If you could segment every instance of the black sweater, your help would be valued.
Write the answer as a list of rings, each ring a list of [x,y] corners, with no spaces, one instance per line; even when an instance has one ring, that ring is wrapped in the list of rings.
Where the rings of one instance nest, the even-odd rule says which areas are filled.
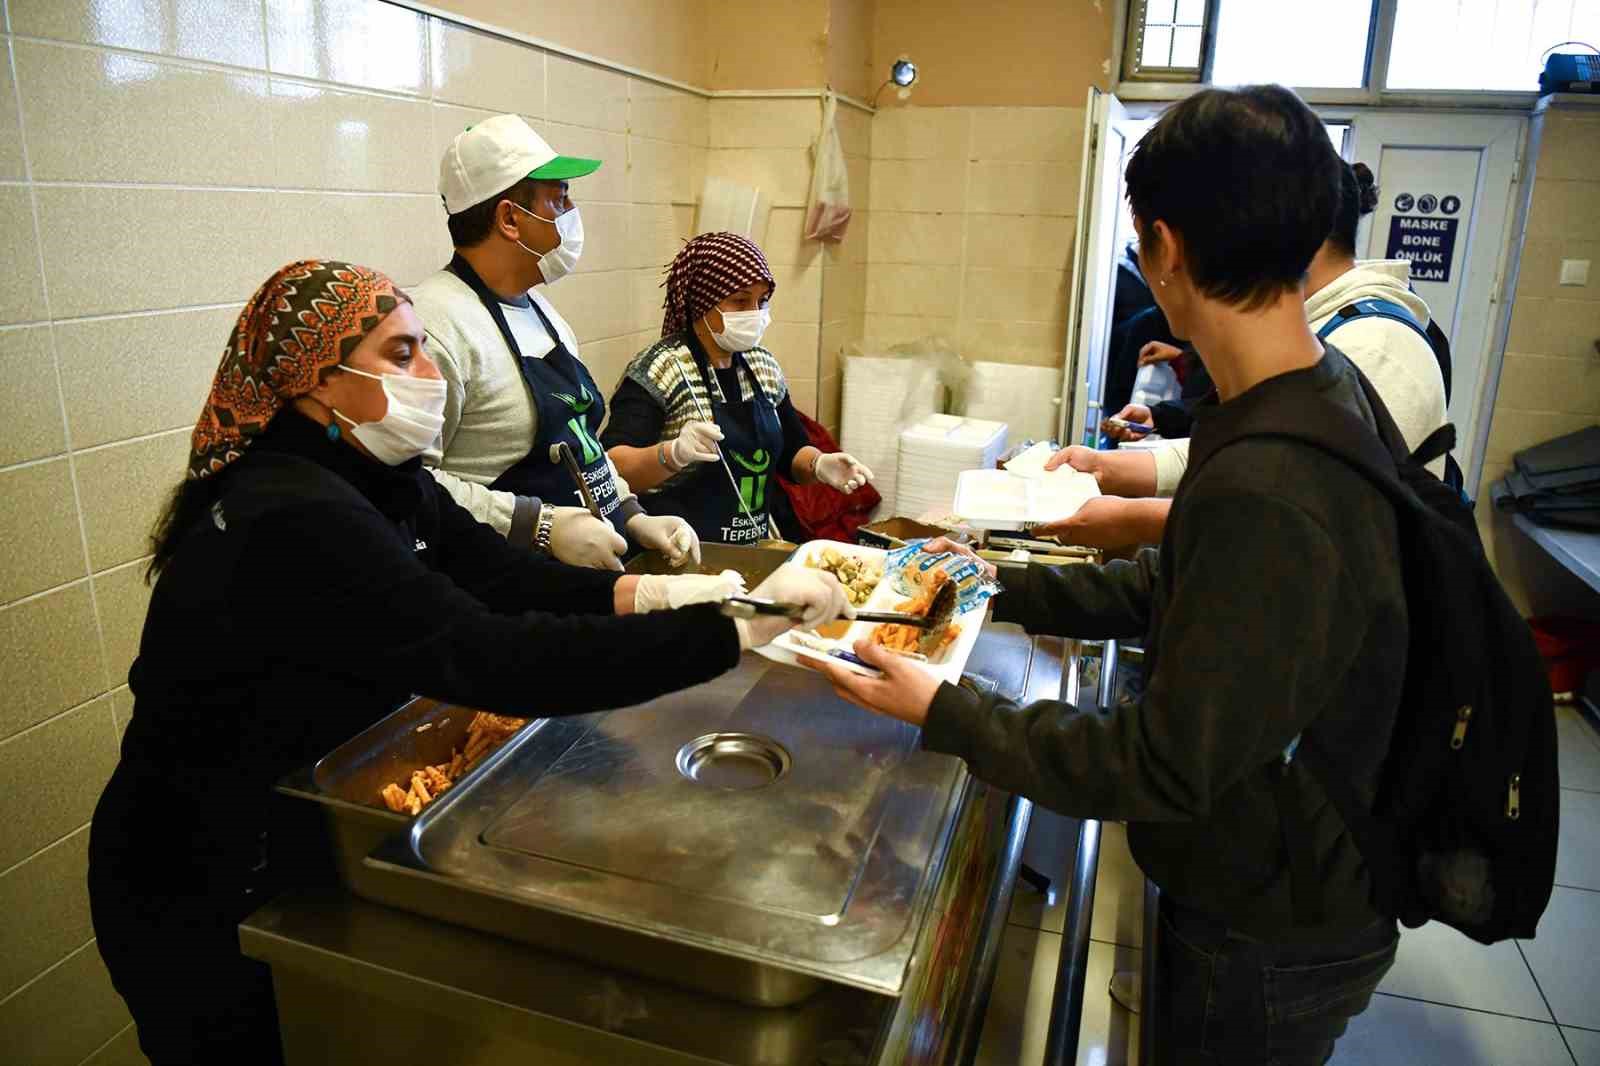
[[[187,535],[156,585],[130,681],[136,704],[118,768],[123,805],[150,809],[111,811],[128,832],[184,833],[223,849],[262,830],[271,784],[380,719],[413,693],[487,710],[523,716],[557,716],[631,704],[714,677],[735,664],[740,653],[734,625],[709,606],[620,618],[612,615],[615,574],[567,566],[516,548],[456,504],[415,461],[392,469],[325,438],[320,427],[291,411],[282,413],[224,477],[217,506]]]
[[[945,684],[931,707],[924,737],[929,748],[963,756],[979,776],[1069,815],[1127,820],[1131,850],[1143,870],[1175,899],[1257,935],[1319,939],[1373,920],[1367,867],[1321,789],[1297,763],[1291,771],[1311,828],[1327,906],[1327,927],[1293,930],[1285,849],[1268,774],[1292,739],[1306,730],[1362,774],[1358,786],[1370,799],[1392,729],[1405,668],[1407,624],[1395,516],[1378,490],[1342,463],[1302,443],[1254,438],[1226,447],[1181,482],[1160,550],[1146,549],[1133,562],[1029,569],[1003,579],[1007,590],[995,602],[995,617],[1041,632],[1082,637],[1145,638],[1147,683],[1141,705],[1100,716],[1050,700],[1020,707]],[[1198,455],[1249,407],[1303,389],[1369,417],[1346,358],[1332,348],[1317,366],[1271,379],[1226,404],[1198,408],[1193,443]]]

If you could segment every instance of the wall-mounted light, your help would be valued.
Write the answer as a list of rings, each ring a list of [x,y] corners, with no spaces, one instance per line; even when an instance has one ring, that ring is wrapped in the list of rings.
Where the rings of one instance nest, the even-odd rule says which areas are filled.
[[[883,90],[891,85],[896,86],[896,95],[902,101],[909,98],[912,87],[919,75],[918,67],[906,56],[902,55],[892,64],[888,79],[882,84],[874,95],[873,103],[875,107]]]

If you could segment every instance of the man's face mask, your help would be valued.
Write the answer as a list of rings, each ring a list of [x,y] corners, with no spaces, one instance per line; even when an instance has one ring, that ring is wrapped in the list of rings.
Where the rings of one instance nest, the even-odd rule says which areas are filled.
[[[520,241],[515,242],[524,250],[538,257],[540,270],[547,284],[552,284],[575,270],[582,253],[584,242],[584,232],[578,208],[574,206],[552,219],[546,218],[527,208],[508,200],[516,209],[541,221],[552,223],[556,228],[560,242],[556,247],[545,253],[537,252]]]

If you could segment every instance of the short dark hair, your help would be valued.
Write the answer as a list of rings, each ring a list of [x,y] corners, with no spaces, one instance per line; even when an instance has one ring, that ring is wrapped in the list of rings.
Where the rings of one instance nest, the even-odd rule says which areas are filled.
[[[1357,231],[1360,218],[1375,210],[1379,195],[1374,174],[1365,163],[1344,164],[1341,176],[1341,197],[1334,224],[1327,239],[1334,249],[1351,256],[1355,254]]]
[[[1153,223],[1161,219],[1184,239],[1187,269],[1200,293],[1251,310],[1300,285],[1313,257],[1330,232],[1338,203],[1342,164],[1320,120],[1293,92],[1276,85],[1205,90],[1168,109],[1139,143],[1126,169],[1128,200],[1147,241],[1154,242]]]
[[[508,199],[526,208],[531,207],[537,182],[530,178],[521,180],[506,190],[460,212],[447,216],[447,224],[453,245],[458,248],[473,247],[486,239],[491,231],[497,206],[500,201]]]

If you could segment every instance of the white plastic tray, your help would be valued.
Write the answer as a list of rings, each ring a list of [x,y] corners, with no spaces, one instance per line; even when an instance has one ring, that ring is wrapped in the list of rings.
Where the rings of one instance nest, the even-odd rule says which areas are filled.
[[[795,665],[803,658],[834,663],[866,676],[877,676],[877,671],[833,656],[828,651],[808,646],[806,642],[816,642],[826,647],[852,651],[856,641],[865,638],[878,623],[854,622],[842,638],[828,639],[813,633],[798,634],[792,630],[755,651],[774,661]],[[941,680],[957,683],[977,641],[987,612],[984,607],[955,616],[961,631],[934,662],[912,661],[914,665]],[[819,556],[825,548],[833,548],[844,554],[870,560],[883,560],[889,554],[886,550],[827,540],[816,540],[804,544],[791,555],[790,561],[802,563]],[[909,598],[895,589],[893,579],[886,575],[860,610],[892,611]]]
[[[1089,499],[1100,496],[1099,488],[1092,475],[1063,468],[1039,477],[1023,477],[1005,470],[968,470],[959,474],[953,510],[967,525],[987,530],[1014,530],[1070,517]]]

